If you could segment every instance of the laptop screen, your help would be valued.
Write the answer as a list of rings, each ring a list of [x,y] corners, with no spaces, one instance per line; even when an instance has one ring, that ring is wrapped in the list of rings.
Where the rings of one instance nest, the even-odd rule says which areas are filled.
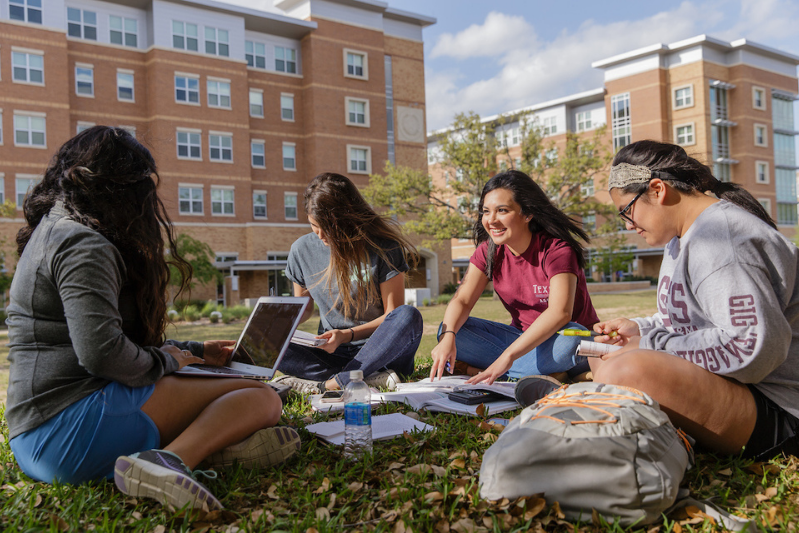
[[[253,311],[230,362],[237,362],[267,368],[273,368],[284,346],[294,331],[294,325],[303,309],[305,301],[295,302],[259,302]]]

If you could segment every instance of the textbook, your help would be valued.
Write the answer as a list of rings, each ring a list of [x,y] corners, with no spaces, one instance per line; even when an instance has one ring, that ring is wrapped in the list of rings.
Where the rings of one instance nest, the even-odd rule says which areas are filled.
[[[373,399],[378,398],[383,401],[402,402],[416,410],[424,409],[432,411],[476,416],[480,405],[484,406],[483,415],[500,413],[505,411],[514,410],[520,407],[514,396],[515,382],[495,382],[491,385],[483,384],[465,384],[469,376],[447,376],[431,381],[429,377],[417,382],[398,384],[396,392],[380,393],[372,396]],[[463,390],[474,390],[494,392],[506,398],[475,405],[468,405],[453,401],[448,398],[448,393]]]
[[[435,426],[430,425],[414,419],[401,413],[395,413],[386,415],[379,415],[371,417],[372,435],[373,441],[390,439],[402,435],[406,432],[411,433],[416,431],[423,432],[435,430]],[[305,429],[332,444],[343,445],[345,441],[345,424],[343,419],[338,421],[320,422],[306,426]]]
[[[328,339],[319,339],[315,338],[315,335],[299,330],[295,330],[294,334],[291,339],[292,343],[303,346],[314,347],[322,345],[326,343]]]
[[[621,346],[590,341],[582,340],[576,350],[575,355],[589,357],[600,357],[604,355],[620,349],[623,347]]]

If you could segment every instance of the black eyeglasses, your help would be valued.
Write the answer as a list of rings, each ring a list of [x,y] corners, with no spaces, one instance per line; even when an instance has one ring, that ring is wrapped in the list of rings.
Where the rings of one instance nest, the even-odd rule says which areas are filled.
[[[635,225],[635,223],[627,214],[631,209],[634,204],[648,189],[644,189],[644,190],[640,192],[622,209],[617,213],[621,218],[630,224]]]

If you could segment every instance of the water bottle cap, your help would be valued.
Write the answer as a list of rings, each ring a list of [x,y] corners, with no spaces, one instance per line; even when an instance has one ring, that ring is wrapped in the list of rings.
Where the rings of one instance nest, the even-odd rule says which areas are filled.
[[[350,379],[353,380],[363,380],[363,372],[360,370],[352,370],[354,371],[350,371]]]

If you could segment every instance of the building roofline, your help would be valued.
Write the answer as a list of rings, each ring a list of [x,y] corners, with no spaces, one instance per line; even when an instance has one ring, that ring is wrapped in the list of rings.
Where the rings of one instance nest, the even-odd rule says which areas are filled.
[[[390,19],[418,25],[424,27],[437,23],[437,19],[432,17],[390,7],[388,3],[380,0],[326,0],[329,2],[349,6],[374,12],[382,13],[384,17]],[[276,8],[286,11],[290,9],[295,5],[310,0],[278,0],[273,3]]]
[[[242,15],[245,21],[245,29],[263,32],[290,38],[299,39],[319,27],[316,22],[299,19],[275,12],[251,8],[237,4],[214,0],[164,0],[171,3],[200,6],[213,11]]]
[[[636,59],[654,54],[662,55],[674,52],[698,45],[707,45],[722,51],[729,52],[739,49],[746,49],[780,60],[799,65],[799,56],[781,51],[746,39],[740,39],[728,42],[703,34],[694,37],[668,44],[659,43],[593,62],[591,67],[602,69],[610,67]]]
[[[436,18],[390,7],[385,10],[384,14],[385,18],[413,24],[417,24],[423,28],[438,23]]]

